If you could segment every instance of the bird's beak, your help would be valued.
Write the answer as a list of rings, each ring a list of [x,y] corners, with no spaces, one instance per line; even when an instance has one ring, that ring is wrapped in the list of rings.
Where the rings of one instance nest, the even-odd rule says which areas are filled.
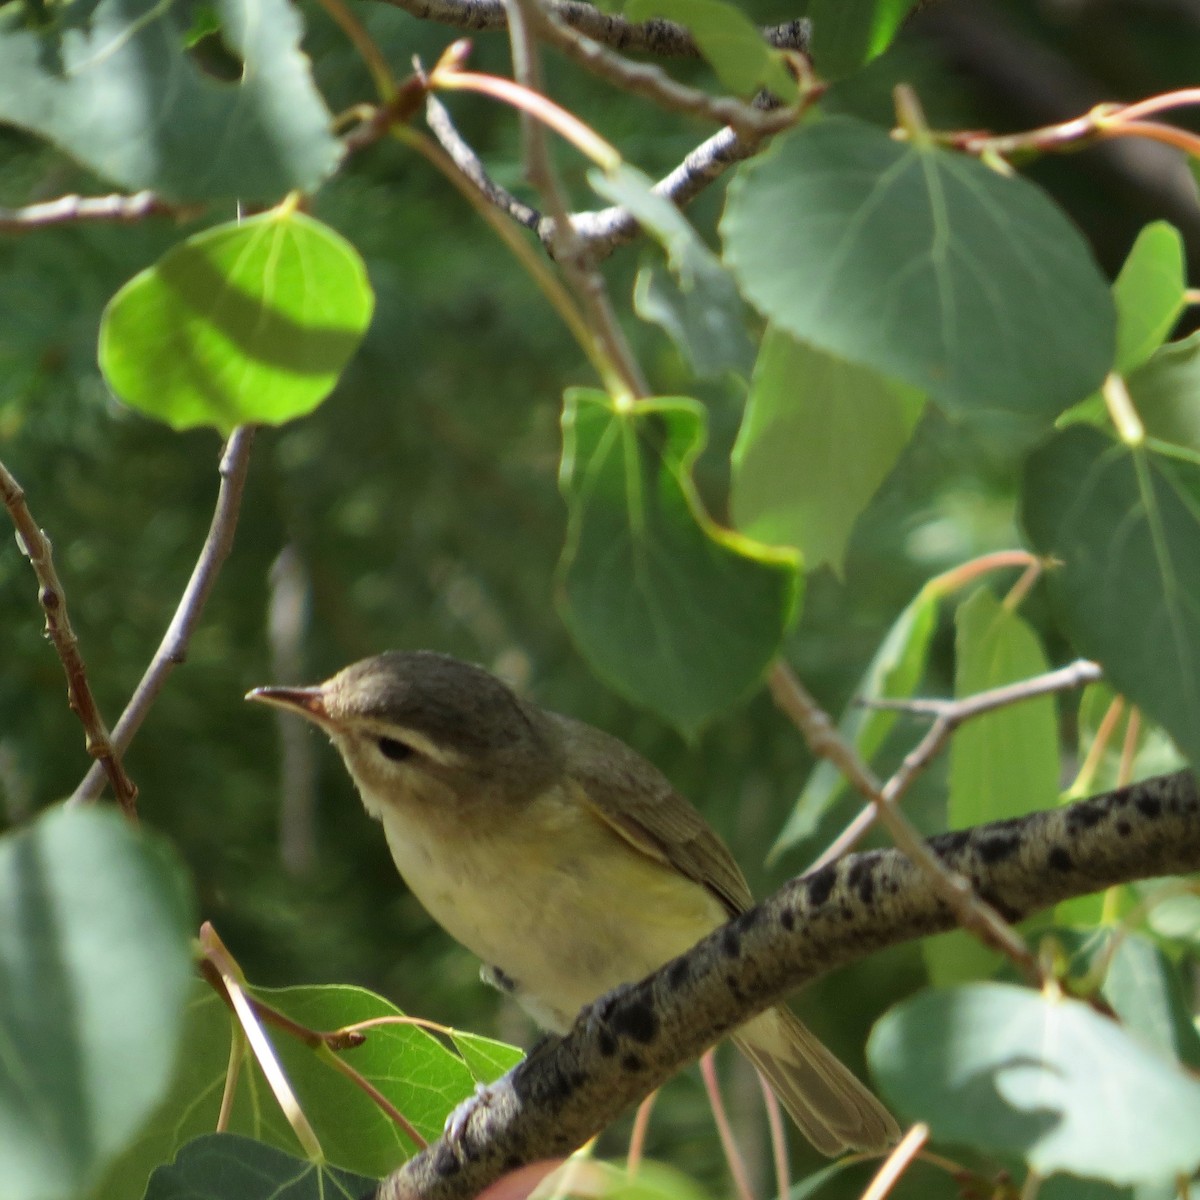
[[[246,694],[245,699],[262,702],[301,716],[328,729],[334,723],[326,708],[323,689],[319,686],[310,687],[260,687],[252,690]]]

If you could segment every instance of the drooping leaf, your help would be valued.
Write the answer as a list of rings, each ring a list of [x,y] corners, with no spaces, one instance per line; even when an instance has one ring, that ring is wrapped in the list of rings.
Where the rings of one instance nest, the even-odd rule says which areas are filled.
[[[14,1200],[75,1200],[131,1141],[166,1092],[179,1049],[186,995],[191,975],[190,933],[194,918],[182,868],[161,842],[132,828],[115,811],[56,809],[46,812],[31,827],[0,841],[0,1148],[0,1196]]]
[[[739,169],[721,223],[726,258],[746,295],[772,322],[825,351],[916,387],[951,413],[1000,414],[1034,424],[1047,421],[1097,388],[1113,359],[1115,317],[1109,290],[1081,235],[1037,187],[1019,178],[1004,177],[967,157],[932,147],[898,143],[881,130],[849,117],[832,117],[809,124],[777,140],[768,152]]]
[[[10,123],[47,138],[95,173],[124,189],[149,189],[174,202],[229,200],[270,204],[292,190],[314,191],[336,165],[339,145],[330,132],[331,116],[313,82],[310,63],[299,47],[303,31],[298,9],[282,0],[214,0],[209,9],[211,37],[219,36],[234,77],[220,80],[207,73],[194,36],[195,6],[140,0],[91,0],[39,6],[46,19],[33,29],[25,23],[27,6],[17,3],[0,6],[0,123]]]
[[[1047,581],[1062,623],[1078,652],[1100,662],[1111,684],[1151,715],[1172,737],[1194,764],[1200,749],[1200,466],[1111,441],[1095,429],[1076,425],[1054,436],[1027,461],[1021,503],[1022,521],[1036,550],[1063,563],[1049,573]]]
[[[578,388],[566,396],[561,484],[570,512],[568,539],[560,567],[561,607],[568,629],[596,671],[623,695],[658,712],[690,736],[719,711],[737,701],[761,680],[797,610],[800,580],[795,554],[769,548],[716,526],[703,511],[689,472],[704,442],[704,409],[689,399],[658,399],[627,407],[616,405],[604,393]]]
[[[856,688],[855,695],[861,698],[910,698],[924,674],[931,640],[937,623],[939,593],[926,587],[906,606],[892,626]],[[814,769],[769,856],[769,862],[812,835],[821,819],[848,786],[842,773],[827,760],[822,760]],[[885,741],[899,715],[895,711],[869,707],[857,702],[848,706],[838,723],[839,736],[854,747],[863,760],[869,762]]]
[[[1144,362],[1166,339],[1183,309],[1186,280],[1183,243],[1180,234],[1166,221],[1149,224],[1140,232],[1112,288],[1117,312],[1117,347],[1113,370],[1126,375]]]
[[[990,983],[921,993],[890,1011],[875,1027],[868,1046],[868,1058],[884,1096],[905,1116],[930,1123],[934,1138],[1005,1156],[1015,1155],[1040,1174],[1063,1172],[1124,1184],[1190,1175],[1200,1162],[1200,1083],[1082,1002],[1068,999],[1050,1000],[1020,987]]]
[[[157,1168],[149,1181],[144,1200],[358,1200],[372,1193],[378,1181],[325,1163],[308,1162],[251,1138],[229,1133],[215,1133],[200,1137],[186,1144],[171,1163]]]
[[[679,22],[691,31],[701,52],[712,66],[722,84],[736,95],[750,96],[764,87],[786,103],[795,100],[798,92],[795,80],[785,67],[783,56],[765,41],[757,27],[742,10],[722,0],[626,0],[625,13],[634,22],[660,17]]]
[[[300,212],[284,210],[213,228],[187,240],[124,286],[107,306],[101,325],[99,358],[106,380],[124,402],[179,429],[210,425],[225,434],[241,422],[280,424],[311,411],[327,396],[362,339],[374,306],[363,262],[351,245],[327,227]]]
[[[919,0],[812,0],[807,12],[812,23],[812,54],[816,68],[825,79],[836,79],[850,73],[879,55],[889,46],[907,15],[916,5]]]
[[[1052,696],[1043,696],[983,714],[958,729],[952,742],[948,813],[949,827],[959,829],[1052,807],[1057,801],[1060,769],[1055,705]],[[956,697],[962,698],[1045,673],[1050,668],[1036,633],[1016,612],[1004,607],[987,589],[977,590],[956,612]]]
[[[673,339],[699,376],[717,376],[730,369],[747,377],[755,354],[747,330],[748,311],[730,274],[700,238],[691,224],[671,201],[654,192],[652,179],[624,162],[613,172],[590,171],[588,179],[597,193],[631,211],[642,226],[663,248],[676,283],[674,288],[658,273],[642,273],[634,297],[639,315],[660,325]]]
[[[768,543],[794,545],[801,551],[809,571],[826,562],[840,574],[853,525],[908,443],[925,401],[913,388],[887,381],[872,372],[805,346],[779,329],[771,329],[763,341],[733,459],[732,507],[735,523],[746,534]]]

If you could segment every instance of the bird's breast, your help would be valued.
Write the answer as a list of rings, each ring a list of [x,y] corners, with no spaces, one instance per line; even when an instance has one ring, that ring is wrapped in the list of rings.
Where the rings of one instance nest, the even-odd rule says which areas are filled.
[[[638,980],[692,945],[726,918],[723,908],[705,888],[629,844],[584,807],[552,792],[485,829],[459,828],[390,806],[382,815],[394,863],[421,904],[450,935],[514,983],[513,992],[540,1025],[565,1032],[581,1007],[621,983]]]

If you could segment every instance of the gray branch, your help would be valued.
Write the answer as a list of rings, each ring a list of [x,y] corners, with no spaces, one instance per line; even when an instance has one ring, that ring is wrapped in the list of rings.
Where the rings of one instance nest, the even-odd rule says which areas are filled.
[[[677,23],[659,19],[636,23],[577,0],[547,0],[545,7],[555,18],[598,42],[624,52],[641,52],[660,57],[699,57],[699,50],[689,31]],[[508,28],[504,0],[386,0],[415,17],[470,31],[501,30]],[[763,39],[776,48],[806,51],[810,37],[810,23],[804,18],[762,28]]]
[[[500,1081],[464,1123],[457,1142],[436,1142],[380,1184],[375,1200],[464,1200],[520,1165],[569,1153],[739,1025],[813,979],[892,945],[954,928],[954,918],[927,876],[896,849],[856,853],[789,883],[768,900],[722,928],[642,982],[616,990],[587,1009],[567,1037],[549,1041]],[[1008,919],[1018,920],[1070,898],[1135,880],[1200,870],[1200,798],[1191,772],[1179,772],[1059,808],[932,838],[930,845],[948,869],[969,878],[976,891]]]

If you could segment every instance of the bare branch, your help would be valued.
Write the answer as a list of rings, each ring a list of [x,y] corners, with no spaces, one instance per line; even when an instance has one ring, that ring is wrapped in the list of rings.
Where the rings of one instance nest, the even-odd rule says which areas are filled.
[[[641,52],[660,57],[699,57],[699,50],[689,31],[681,25],[665,20],[634,22],[577,0],[548,0],[546,7],[556,19],[598,42],[624,52]],[[386,0],[415,17],[466,30],[477,31],[506,29],[508,24],[504,0]],[[810,23],[804,18],[762,28],[763,39],[776,48],[806,51],[810,40]]]
[[[887,804],[897,804],[918,776],[941,751],[952,733],[968,719],[1030,698],[1076,688],[1100,679],[1103,673],[1097,664],[1079,659],[1068,666],[1032,679],[1000,687],[958,700],[869,699],[863,702],[872,707],[892,709],[935,716],[935,722],[916,748],[907,755],[898,769],[880,791]],[[873,826],[878,816],[878,806],[873,803],[866,806],[812,865],[811,869],[817,869],[835,860],[852,849]]]
[[[147,670],[113,730],[111,741],[120,753],[126,750],[174,667],[185,661],[188,644],[223,564],[233,544],[255,430],[253,426],[239,426],[231,435],[224,448],[219,468],[221,481],[214,513],[204,545],[172,620]],[[98,765],[88,772],[68,801],[69,806],[95,800],[102,786],[102,773]]]
[[[516,1167],[571,1151],[742,1023],[820,976],[892,945],[954,928],[957,921],[934,880],[897,849],[858,853],[787,884],[774,896],[713,934],[642,982],[619,989],[589,1006],[566,1038],[549,1040],[489,1091],[489,1103],[475,1107],[455,1144],[441,1140],[382,1182],[376,1200],[465,1200]],[[962,876],[1008,918],[1016,921],[1068,899],[1131,881],[1200,870],[1200,798],[1191,772],[1179,772],[1077,803],[934,838],[926,846],[947,872]]]
[[[992,906],[975,893],[966,879],[946,869],[928,848],[910,822],[894,804],[856,751],[840,738],[832,722],[784,662],[777,662],[769,677],[770,690],[778,707],[796,724],[815,754],[829,759],[872,804],[879,820],[885,825],[896,844],[927,875],[944,902],[956,916],[960,925],[991,947],[1004,954],[1033,979],[1040,975],[1036,959],[1020,936]]]
[[[25,492],[0,462],[0,493],[14,523],[21,552],[29,559],[39,586],[39,600],[45,616],[45,632],[57,652],[66,673],[69,705],[84,726],[87,752],[96,760],[93,768],[99,781],[107,777],[117,799],[127,816],[135,819],[137,789],[125,772],[117,750],[92,695],[79,645],[68,616],[65,593],[53,563],[51,542],[34,519],[25,500]]]
[[[100,197],[86,197],[74,194],[17,208],[0,208],[0,232],[18,233],[60,224],[84,222],[102,222],[131,223],[155,216],[171,216],[182,219],[197,214],[203,210],[195,206],[184,207],[171,204],[150,191],[143,191],[130,195],[116,194]]]

